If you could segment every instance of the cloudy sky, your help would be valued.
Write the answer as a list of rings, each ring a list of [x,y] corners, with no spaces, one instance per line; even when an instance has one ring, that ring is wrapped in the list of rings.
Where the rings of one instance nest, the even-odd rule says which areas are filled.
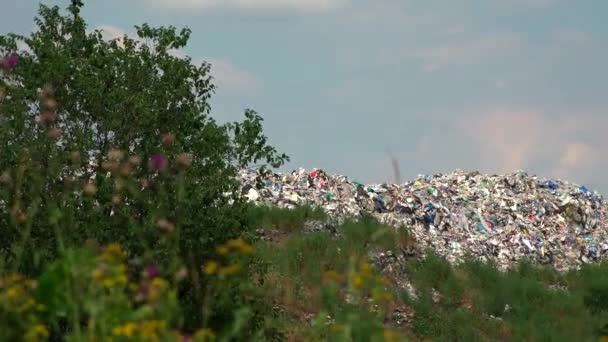
[[[194,33],[185,53],[199,60],[211,61],[219,90],[213,100],[213,113],[219,121],[240,119],[245,108],[255,108],[265,119],[265,129],[272,143],[293,158],[286,169],[319,167],[366,182],[393,181],[390,154],[398,161],[403,180],[421,173],[445,173],[457,168],[492,173],[510,172],[520,168],[539,175],[570,180],[608,193],[608,159],[605,151],[608,145],[608,0],[207,0],[86,0],[84,14],[92,27],[103,28],[109,36],[133,32],[133,24],[189,26]],[[32,31],[36,0],[1,1],[0,33]],[[44,2],[65,7],[67,0]]]

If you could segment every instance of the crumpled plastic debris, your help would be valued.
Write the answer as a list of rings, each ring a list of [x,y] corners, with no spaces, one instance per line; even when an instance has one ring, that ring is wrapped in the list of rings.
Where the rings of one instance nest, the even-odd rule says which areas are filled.
[[[241,195],[256,203],[288,208],[304,205],[320,207],[331,217],[339,220],[369,214],[377,218],[380,222],[408,228],[422,250],[429,249],[455,263],[468,255],[495,262],[501,268],[507,268],[523,258],[537,263],[552,265],[558,270],[568,270],[608,258],[608,225],[606,221],[607,207],[602,196],[584,186],[557,179],[543,179],[520,170],[507,175],[487,175],[459,170],[448,174],[420,175],[414,180],[401,184],[373,184],[367,185],[342,175],[331,175],[319,168],[308,172],[302,168],[287,174],[274,173],[267,170],[243,169],[238,175],[241,185]]]

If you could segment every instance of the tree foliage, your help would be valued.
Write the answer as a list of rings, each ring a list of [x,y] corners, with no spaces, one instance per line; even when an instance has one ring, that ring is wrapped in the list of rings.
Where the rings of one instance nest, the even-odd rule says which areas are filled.
[[[192,33],[188,28],[136,26],[137,38],[126,36],[107,41],[99,30],[90,30],[81,14],[82,1],[73,0],[64,15],[59,8],[40,5],[35,31],[28,36],[13,34],[0,35],[0,56],[4,56],[0,78],[0,144],[0,170],[3,184],[0,188],[0,221],[2,262],[21,272],[37,273],[64,248],[93,240],[98,243],[119,242],[131,252],[166,263],[172,253],[195,270],[191,276],[192,284],[199,284],[203,276],[196,272],[202,259],[213,251],[212,246],[247,229],[245,214],[246,205],[237,194],[238,185],[234,178],[240,168],[260,162],[276,168],[289,159],[269,145],[262,128],[262,118],[254,111],[247,108],[243,121],[221,124],[211,118],[209,100],[215,90],[209,62],[194,66],[190,57],[179,57],[174,52],[186,46]],[[203,301],[195,286],[189,286],[196,301]]]

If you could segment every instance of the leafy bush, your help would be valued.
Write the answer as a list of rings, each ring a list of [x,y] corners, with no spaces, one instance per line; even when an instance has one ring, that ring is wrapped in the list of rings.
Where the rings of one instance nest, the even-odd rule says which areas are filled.
[[[4,55],[0,83],[3,95],[0,104],[0,145],[4,146],[0,159],[2,182],[0,190],[0,228],[4,235],[0,243],[0,258],[5,270],[30,276],[38,275],[57,257],[91,240],[99,244],[119,243],[128,253],[173,272],[183,265],[191,270],[179,295],[183,306],[192,306],[185,325],[192,328],[201,324],[202,317],[196,308],[206,301],[202,292],[206,279],[199,266],[212,252],[216,245],[249,229],[248,206],[238,194],[238,184],[234,177],[240,168],[261,161],[276,167],[288,159],[268,145],[261,126],[262,118],[252,110],[246,110],[244,121],[220,125],[210,118],[208,100],[214,90],[209,73],[211,66],[206,63],[195,67],[189,58],[175,57],[171,52],[186,46],[190,35],[188,28],[178,32],[174,27],[152,28],[145,24],[136,27],[138,37],[104,41],[100,31],[88,32],[86,23],[80,14],[82,1],[73,0],[64,16],[58,7],[40,6],[39,16],[35,21],[39,29],[28,37],[11,34],[0,36],[0,55]],[[17,50],[19,41],[28,48]]]

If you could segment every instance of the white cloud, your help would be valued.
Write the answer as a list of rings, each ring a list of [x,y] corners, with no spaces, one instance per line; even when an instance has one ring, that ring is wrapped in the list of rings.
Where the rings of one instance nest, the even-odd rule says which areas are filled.
[[[254,93],[261,88],[261,82],[256,78],[254,74],[238,67],[224,59],[210,58],[212,59],[204,59],[211,64],[211,74],[214,78],[214,84],[218,87],[217,91],[219,95],[234,94],[239,94]]]
[[[102,36],[104,40],[112,40],[117,39],[118,41],[119,46],[122,46],[122,39],[127,33],[126,31],[114,26],[110,25],[100,25],[95,28],[95,29],[99,30],[102,32]]]
[[[218,88],[218,94],[222,95],[250,93],[257,91],[260,87],[260,83],[257,79],[254,74],[245,70],[239,68],[225,59],[217,58],[193,58],[193,63],[199,65],[204,61],[212,64],[211,73],[214,79],[214,83]],[[119,39],[119,44],[121,39],[127,32],[117,27],[109,25],[100,25],[95,28],[102,31],[103,38],[108,40]],[[186,53],[182,50],[172,50],[168,52],[174,56],[180,58],[186,58]]]
[[[308,12],[323,12],[339,8],[347,4],[350,0],[148,0],[155,5],[166,8],[182,10],[205,9],[218,9],[222,8],[250,10],[292,10]]]
[[[487,169],[499,172],[511,172],[520,168],[527,169],[532,166],[540,168],[543,175],[572,180],[597,180],[598,176],[593,171],[608,168],[608,161],[601,159],[601,152],[608,144],[608,139],[602,132],[608,123],[608,119],[593,113],[572,113],[568,115],[551,113],[530,109],[514,109],[505,108],[496,110],[463,115],[455,125],[465,138],[471,141],[477,146],[478,162]],[[597,137],[590,141],[589,137]],[[581,116],[587,119],[580,120]]]

